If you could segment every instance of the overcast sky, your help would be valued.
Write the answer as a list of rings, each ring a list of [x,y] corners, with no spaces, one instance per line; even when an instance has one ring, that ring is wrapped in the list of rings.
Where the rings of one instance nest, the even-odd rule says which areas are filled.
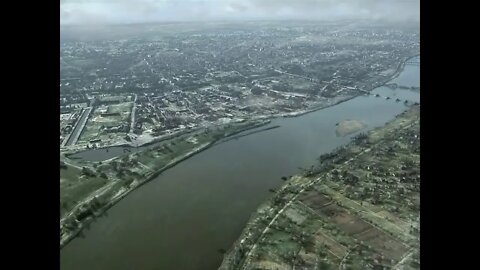
[[[346,19],[385,19],[395,21],[419,21],[420,0],[61,0],[60,13],[60,19],[61,25],[110,24],[120,24],[152,22],[191,21],[226,20],[251,20],[256,19],[275,20],[296,19],[319,20]]]

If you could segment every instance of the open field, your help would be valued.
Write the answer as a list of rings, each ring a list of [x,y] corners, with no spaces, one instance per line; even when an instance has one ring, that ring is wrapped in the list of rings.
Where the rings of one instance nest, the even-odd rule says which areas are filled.
[[[116,141],[121,140],[124,138],[129,130],[130,115],[132,110],[133,102],[124,102],[119,104],[103,105],[95,108],[95,109],[90,116],[84,129],[79,139],[78,144],[86,144],[92,141],[96,141],[100,142],[100,145],[109,145]]]
[[[375,129],[366,134],[360,134],[353,138],[351,143],[319,158],[319,164],[288,180],[281,189],[259,208],[252,218],[239,239],[226,255],[220,269],[400,269],[419,269],[420,265],[418,254],[419,249],[420,185],[420,144],[419,140],[420,124],[420,107],[415,105],[405,112],[399,115],[384,127]]]
[[[107,182],[106,180],[98,176],[90,176],[83,173],[81,168],[75,167],[71,165],[65,164],[65,166],[60,169],[60,215],[63,216],[64,214],[72,209],[74,205],[83,199],[85,195],[93,192],[104,186]]]

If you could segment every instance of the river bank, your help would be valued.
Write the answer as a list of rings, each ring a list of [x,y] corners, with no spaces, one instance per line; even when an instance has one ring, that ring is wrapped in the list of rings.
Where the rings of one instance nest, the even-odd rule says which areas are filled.
[[[264,127],[276,126],[280,127],[242,137],[237,140],[231,139],[215,145],[165,171],[154,181],[125,197],[108,211],[108,216],[97,218],[88,230],[84,230],[84,237],[74,239],[60,251],[62,270],[76,270],[89,269],[93,270],[165,269],[217,269],[223,257],[219,250],[228,250],[238,238],[253,212],[272,195],[269,190],[277,190],[283,183],[281,177],[299,174],[299,167],[309,168],[321,154],[328,153],[349,142],[354,134],[338,138],[335,133],[335,124],[346,119],[365,120],[368,124],[367,130],[382,126],[405,109],[405,105],[395,100],[391,95],[419,103],[418,92],[404,91],[393,91],[387,88],[381,88],[372,93],[393,98],[389,100],[364,95],[330,107],[297,117],[272,119],[271,124]],[[407,71],[414,75],[418,67],[407,65]]]
[[[145,175],[146,179],[137,179],[136,184],[131,185],[128,189],[121,190],[114,196],[102,207],[95,209],[95,212],[93,216],[89,216],[79,221],[75,219],[75,223],[77,228],[66,233],[61,233],[60,242],[60,249],[70,242],[74,238],[80,234],[83,229],[97,217],[101,215],[131,192],[148,182],[154,179],[163,172],[173,167],[183,161],[219,143],[222,143],[224,139],[227,139],[240,133],[266,125],[271,122],[267,120],[259,123],[249,124],[244,128],[228,133],[224,134],[224,137],[213,140],[200,146],[185,154],[174,159],[160,169]],[[75,213],[81,206],[90,204],[94,198],[110,191],[107,187],[100,193],[94,192],[96,193],[90,195],[84,200],[77,204],[77,206],[70,211],[70,213],[60,220],[61,230],[65,221],[72,217]],[[103,162],[111,162],[119,157],[115,157]],[[265,130],[255,131],[257,132],[261,132]],[[269,131],[270,128],[264,129]]]
[[[365,95],[366,92],[370,92],[379,87],[384,86],[399,76],[404,69],[407,62],[411,59],[418,57],[421,54],[415,54],[415,55],[407,57],[400,62],[395,72],[387,79],[381,83],[372,85],[370,88],[361,91],[357,94],[345,96],[339,98],[337,97],[331,98],[335,101],[328,100],[314,105],[310,108],[300,111],[288,113],[279,113],[271,115],[262,115],[257,117],[253,117],[252,120],[272,120],[278,118],[284,118],[297,117],[337,105],[350,100],[359,96]],[[134,149],[138,148],[147,147],[151,145],[183,135],[195,132],[206,127],[198,127],[193,129],[179,131],[175,133],[164,135],[154,137],[150,140],[138,143],[132,142],[127,142],[127,141],[95,148],[95,150],[107,149],[117,147],[122,147]],[[92,150],[93,149],[84,149],[83,147],[78,149],[73,148],[60,150],[68,156],[73,155]]]
[[[78,236],[81,231],[90,223],[97,217],[101,215],[106,211],[117,203],[127,195],[132,192],[139,187],[152,180],[160,174],[166,170],[191,157],[207,149],[212,146],[215,142],[211,142],[200,147],[186,154],[171,162],[164,167],[156,171],[151,174],[145,179],[138,182],[138,184],[134,185],[130,188],[125,190],[112,198],[105,206],[97,210],[94,216],[87,217],[80,222],[78,222],[78,228],[70,233],[61,235],[60,244],[60,249],[70,242],[74,237]],[[90,201],[92,198],[89,197],[88,199],[79,204],[84,204]]]
[[[354,138],[349,144],[321,157],[319,163],[302,173],[289,178],[277,191],[261,204],[250,218],[240,236],[225,255],[219,270],[256,269],[271,266],[287,270],[293,261],[300,268],[312,269],[321,259],[331,267],[341,268],[344,262],[337,259],[336,253],[341,253],[339,259],[347,255],[349,250],[362,249],[355,265],[365,265],[364,257],[386,256],[384,264],[397,266],[404,263],[403,257],[419,250],[419,232],[416,228],[419,217],[419,152],[420,106],[416,105],[396,116],[382,127],[371,130],[368,135]],[[368,231],[378,239],[356,239],[359,231]],[[362,196],[363,187],[375,185],[376,193]],[[325,248],[331,251],[335,256],[329,257],[312,258],[312,254],[325,253]],[[408,206],[399,208],[391,198],[401,198]],[[385,250],[385,243],[395,247],[392,252]],[[397,180],[385,181],[386,173]],[[365,245],[358,246],[359,240],[366,241]],[[338,234],[336,230],[343,230],[345,234]],[[369,176],[358,178],[366,172]],[[386,235],[395,239],[387,241]],[[390,163],[383,163],[387,157]],[[411,167],[403,165],[406,161]],[[416,224],[412,230],[411,224]],[[371,165],[366,168],[365,163]],[[356,181],[355,185],[350,181]],[[409,180],[405,179],[408,174]]]

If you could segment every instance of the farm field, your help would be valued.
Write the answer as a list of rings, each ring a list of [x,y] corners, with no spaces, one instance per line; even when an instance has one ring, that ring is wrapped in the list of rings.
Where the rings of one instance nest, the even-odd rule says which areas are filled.
[[[419,257],[420,181],[420,140],[420,107],[415,105],[381,128],[374,129],[367,134],[362,133],[353,138],[349,144],[331,153],[320,156],[318,165],[305,170],[302,174],[291,177],[254,215],[238,241],[226,255],[220,269],[420,269]]]

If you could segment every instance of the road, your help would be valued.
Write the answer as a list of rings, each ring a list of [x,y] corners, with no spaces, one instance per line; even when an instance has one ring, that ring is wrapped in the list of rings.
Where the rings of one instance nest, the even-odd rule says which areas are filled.
[[[88,119],[89,114],[91,113],[92,107],[87,107],[82,113],[81,117],[80,118],[77,122],[65,145],[75,145],[78,140],[82,131],[85,126]]]
[[[412,255],[413,255],[416,250],[413,248],[409,250],[396,265],[391,268],[397,270],[401,269],[401,265],[402,267],[405,262],[407,262],[408,258],[409,260]]]
[[[134,129],[135,121],[136,102],[137,98],[137,94],[135,94],[135,99],[134,97],[133,105],[131,113],[131,120],[130,133],[132,133]]]
[[[346,261],[347,258],[352,251],[355,247],[355,246],[351,248],[351,250],[350,248],[344,257],[342,259],[339,265],[339,270],[343,270],[344,269],[344,265]]]

